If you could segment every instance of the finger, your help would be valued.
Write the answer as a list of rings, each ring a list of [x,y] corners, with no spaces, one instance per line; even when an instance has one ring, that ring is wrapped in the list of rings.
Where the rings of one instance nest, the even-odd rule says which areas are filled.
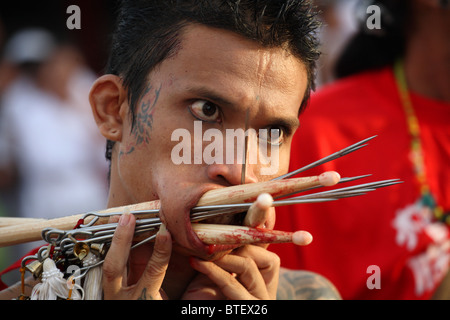
[[[263,299],[267,299],[270,297],[275,298],[276,292],[276,285],[278,281],[278,276],[280,263],[280,259],[277,255],[257,246],[246,246],[239,252],[243,255],[238,255],[230,254],[215,262],[220,267],[229,272],[237,274],[239,280],[250,293],[255,296]],[[250,248],[250,250],[244,249],[246,248]]]
[[[160,298],[159,292],[167,270],[171,255],[172,247],[172,239],[170,234],[163,223],[157,234],[155,243],[152,255],[140,280],[138,285],[141,289],[146,288],[147,293],[151,295],[154,298]]]
[[[198,273],[191,283],[190,283],[182,297],[182,300],[223,300],[227,298],[219,290],[216,284],[209,279],[205,274]]]
[[[261,274],[255,261],[248,257],[242,257],[234,255],[229,255],[215,262],[218,266],[232,273],[236,274],[239,280],[244,286],[252,295],[267,298],[266,295],[267,290],[265,281]]]
[[[228,272],[221,268],[213,262],[201,260],[192,256],[190,259],[190,263],[193,268],[207,276],[211,281],[215,283],[219,289],[228,299],[239,300],[250,300],[255,298],[236,278],[235,274]]]
[[[244,220],[244,225],[252,227],[263,227],[268,219],[269,213],[270,213],[269,209],[270,209],[273,203],[273,199],[271,195],[267,193],[261,193],[258,197],[254,203],[251,206],[248,211]]]
[[[126,212],[125,214],[121,215],[114,234],[111,245],[105,258],[103,265],[103,277],[105,297],[110,294],[117,294],[121,289],[132,241],[135,227],[135,219],[133,215]]]
[[[272,207],[273,202],[273,198],[270,194],[266,193],[261,193],[258,197],[254,203],[250,207],[245,217],[243,225],[255,228],[260,227],[266,228],[273,229],[275,222],[275,211]],[[258,245],[266,249],[269,245],[269,244],[260,244]]]
[[[276,293],[278,284],[279,277],[279,273],[281,262],[279,256],[272,252],[266,250],[258,246],[245,246],[238,249],[233,252],[234,255],[239,256],[246,257],[252,259],[256,265],[258,270],[263,278],[267,288],[267,290],[273,299],[277,298],[276,297]],[[243,275],[240,278],[242,282],[246,281]]]

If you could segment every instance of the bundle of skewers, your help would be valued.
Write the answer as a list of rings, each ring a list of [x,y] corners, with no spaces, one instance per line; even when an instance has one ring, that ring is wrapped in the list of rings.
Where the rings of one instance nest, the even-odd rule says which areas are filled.
[[[297,243],[297,233],[235,225],[214,225],[201,222],[213,217],[254,212],[246,217],[250,219],[257,219],[258,206],[263,208],[299,204],[332,201],[347,197],[360,196],[380,188],[400,183],[398,179],[385,180],[344,187],[326,188],[358,180],[371,175],[343,178],[336,172],[329,171],[316,176],[292,178],[307,170],[351,153],[367,145],[366,143],[375,137],[370,137],[306,166],[267,182],[245,184],[207,191],[200,199],[196,206],[191,211],[191,219],[193,228],[200,240],[209,245],[239,245],[261,243]],[[156,200],[142,203],[49,220],[43,219],[34,219],[6,218],[0,219],[0,246],[6,246],[43,239],[49,244],[40,248],[36,255],[26,257],[22,262],[22,271],[30,271],[35,278],[42,278],[45,261],[51,260],[60,269],[66,270],[70,265],[78,266],[77,273],[70,281],[79,280],[86,276],[90,270],[101,265],[113,237],[117,223],[110,223],[111,216],[129,213],[136,216],[135,237],[140,240],[134,243],[132,249],[154,239],[161,224],[159,216],[160,202]],[[324,191],[314,192],[318,188],[328,189]],[[249,221],[246,225],[253,225]]]

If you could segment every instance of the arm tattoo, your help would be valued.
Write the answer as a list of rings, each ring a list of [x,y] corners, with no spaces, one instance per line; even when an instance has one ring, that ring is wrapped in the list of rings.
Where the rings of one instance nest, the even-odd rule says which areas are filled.
[[[341,297],[336,288],[332,285],[330,281],[319,275],[311,272],[296,270],[297,271],[284,269],[280,271],[279,287],[278,285],[277,298],[279,300],[340,300]]]

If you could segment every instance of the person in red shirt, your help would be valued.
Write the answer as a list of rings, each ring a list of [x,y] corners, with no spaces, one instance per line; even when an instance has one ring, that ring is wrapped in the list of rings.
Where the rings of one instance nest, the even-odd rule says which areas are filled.
[[[301,174],[311,175],[328,170],[336,170],[344,177],[373,174],[359,183],[395,178],[401,179],[403,183],[363,195],[332,202],[296,205],[277,209],[277,228],[283,230],[306,229],[315,237],[310,246],[302,248],[289,245],[273,245],[269,248],[280,256],[283,268],[310,270],[324,275],[334,283],[344,299],[428,299],[433,297],[449,270],[450,248],[450,45],[448,37],[450,26],[450,9],[447,2],[415,0],[411,1],[375,1],[381,8],[382,21],[380,30],[368,30],[364,21],[364,30],[357,34],[344,52],[337,69],[340,80],[320,90],[313,95],[309,106],[300,119],[300,127],[292,144],[291,169],[296,169],[370,136],[377,135],[365,148]]]

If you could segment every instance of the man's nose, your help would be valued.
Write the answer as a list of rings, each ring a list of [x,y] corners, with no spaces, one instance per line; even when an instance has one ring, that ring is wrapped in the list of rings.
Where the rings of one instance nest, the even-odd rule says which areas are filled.
[[[217,164],[215,163],[208,166],[207,170],[208,178],[213,181],[217,183],[228,185],[238,185],[242,183],[242,179],[244,184],[258,182],[258,178],[256,176],[254,172],[254,165],[247,164],[245,170],[245,175],[246,176],[242,177],[243,168],[242,164],[238,163],[232,164]]]

